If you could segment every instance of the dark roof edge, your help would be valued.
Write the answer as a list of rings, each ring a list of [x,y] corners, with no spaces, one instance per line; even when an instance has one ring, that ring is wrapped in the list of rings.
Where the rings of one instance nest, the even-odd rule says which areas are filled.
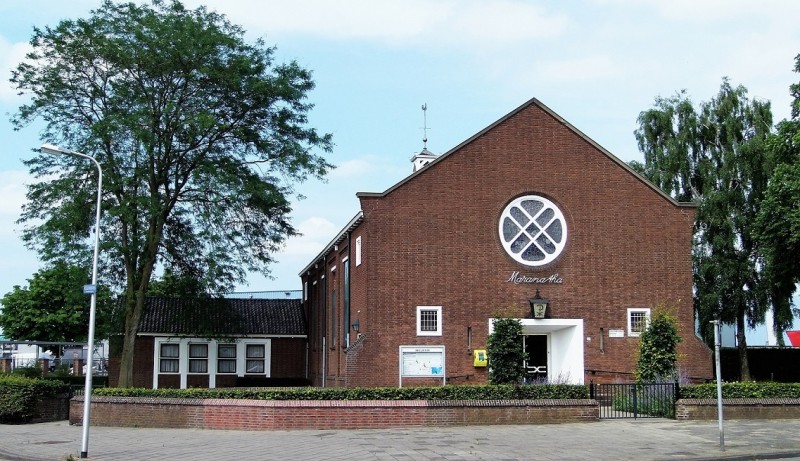
[[[309,336],[305,334],[236,334],[235,338],[269,339],[274,338],[306,338]],[[150,332],[144,331],[146,332],[137,332],[135,335],[145,337],[156,337],[179,338],[201,338],[206,337],[202,334],[183,334]],[[225,333],[219,336],[222,337],[229,337]]]
[[[651,182],[613,154],[578,129],[537,99],[532,98],[485,128],[432,161],[425,167],[411,174],[383,192],[357,192],[356,197],[383,197],[400,187],[436,163],[482,136],[521,111],[532,105],[536,105],[619,165],[643,183],[676,206],[693,208],[697,206],[694,202],[679,202]]]
[[[315,256],[311,261],[298,275],[302,277],[312,266],[327,255],[334,246],[343,240],[347,232],[351,231],[359,225],[363,220],[363,211],[359,211],[325,247],[322,251]]]

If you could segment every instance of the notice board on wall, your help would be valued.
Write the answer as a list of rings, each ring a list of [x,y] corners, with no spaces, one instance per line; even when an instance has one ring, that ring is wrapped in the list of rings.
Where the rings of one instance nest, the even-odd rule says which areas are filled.
[[[412,377],[441,378],[444,386],[445,382],[445,346],[400,346],[400,364],[400,385],[402,388],[402,379],[405,377]]]

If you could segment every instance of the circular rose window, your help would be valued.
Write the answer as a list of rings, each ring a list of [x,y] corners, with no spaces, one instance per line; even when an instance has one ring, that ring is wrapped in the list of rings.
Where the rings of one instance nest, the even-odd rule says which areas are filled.
[[[503,247],[508,254],[518,262],[528,266],[539,266],[547,264],[557,258],[564,248],[567,236],[567,230],[565,218],[559,208],[548,199],[534,195],[530,195],[517,198],[508,204],[503,211],[499,224],[499,233]]]

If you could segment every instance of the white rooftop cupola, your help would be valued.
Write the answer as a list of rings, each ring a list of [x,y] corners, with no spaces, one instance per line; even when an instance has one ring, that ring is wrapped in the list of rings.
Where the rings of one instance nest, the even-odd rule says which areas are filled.
[[[423,104],[422,107],[424,123],[423,130],[423,150],[412,156],[411,159],[413,166],[413,171],[416,172],[437,158],[437,155],[430,152],[427,148],[427,127],[426,118],[427,104]]]

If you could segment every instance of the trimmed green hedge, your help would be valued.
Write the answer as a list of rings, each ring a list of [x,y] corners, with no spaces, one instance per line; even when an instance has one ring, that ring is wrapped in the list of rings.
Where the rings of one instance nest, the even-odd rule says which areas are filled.
[[[205,389],[201,388],[179,389],[104,388],[93,391],[93,395],[102,396],[216,399],[285,400],[498,400],[521,399],[589,399],[588,387],[583,385],[551,384],[517,386],[510,385],[462,386],[457,385],[432,387],[378,388],[313,388],[281,389],[247,389],[227,388]]]
[[[70,392],[69,385],[57,381],[32,379],[14,376],[0,376],[0,423],[15,423],[31,421],[36,415],[36,406],[40,399],[46,397],[53,397]]]
[[[65,375],[48,375],[42,378],[43,379],[63,382],[74,388],[78,388],[84,386],[86,377],[85,376]],[[92,387],[106,387],[108,384],[108,376],[92,376]]]
[[[800,398],[800,383],[751,382],[738,382],[734,383],[722,383],[722,398]],[[717,385],[714,383],[705,384],[691,385],[680,388],[680,398],[705,399],[717,399]]]

